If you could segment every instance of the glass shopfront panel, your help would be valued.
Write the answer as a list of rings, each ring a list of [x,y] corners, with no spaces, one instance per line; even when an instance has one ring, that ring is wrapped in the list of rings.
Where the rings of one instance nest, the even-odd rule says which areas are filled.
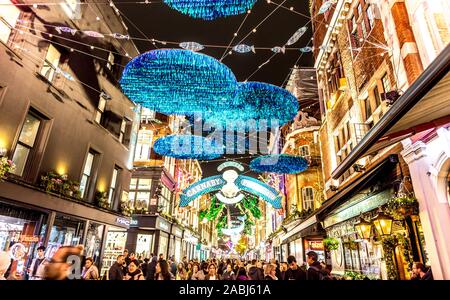
[[[82,240],[82,237],[86,221],[63,215],[57,214],[55,218],[54,224],[51,230],[50,236],[48,244],[46,251],[46,257],[51,258],[58,248],[62,246],[75,246],[80,244]]]
[[[169,258],[166,256],[169,254],[167,254],[169,239],[168,235],[165,233],[161,232],[160,235],[158,251],[158,256],[161,252],[164,256],[164,260],[165,259]]]
[[[125,247],[127,237],[127,233],[125,229],[113,227],[111,225],[108,229],[103,256],[101,274],[107,273],[110,267],[116,262],[117,256],[123,254]]]
[[[100,262],[100,254],[102,243],[102,238],[105,226],[94,222],[89,222],[86,238],[85,247],[85,253],[86,257],[92,257],[97,267]]]
[[[137,258],[142,257],[142,259],[146,258],[150,258],[151,259],[150,255],[152,250],[153,242],[153,234],[138,234],[137,236],[136,253]]]
[[[175,237],[175,251],[174,256],[175,254],[175,260],[176,262],[180,262],[181,260],[181,239],[177,237],[176,239]]]
[[[24,274],[27,266],[31,261],[34,252],[38,245],[44,242],[45,235],[45,231],[42,225],[46,222],[46,215],[39,212],[21,208],[1,202],[0,203],[0,251],[11,251],[15,254],[15,258],[10,269],[18,274]]]

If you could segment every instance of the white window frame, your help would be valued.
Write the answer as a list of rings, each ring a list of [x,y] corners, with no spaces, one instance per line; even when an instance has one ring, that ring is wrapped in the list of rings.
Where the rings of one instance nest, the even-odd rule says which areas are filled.
[[[90,186],[90,182],[92,174],[92,169],[94,162],[96,154],[91,150],[89,150],[89,151],[86,158],[80,182],[80,195],[82,199],[85,198],[87,190],[88,190]],[[92,159],[89,158],[92,157]]]
[[[47,49],[46,56],[44,60],[44,62],[41,68],[40,74],[44,77],[50,82],[52,82],[54,78],[54,77],[57,72],[61,57],[61,52],[55,47],[51,44],[50,43]],[[57,59],[50,61],[48,57],[49,53],[51,53],[51,51],[55,51],[57,55]]]
[[[2,28],[0,37],[0,41],[6,44],[8,43],[11,35],[12,30],[15,28],[16,23],[20,16],[21,11],[9,0],[0,0],[0,4],[5,4],[0,6],[1,10],[0,11],[0,25]]]
[[[111,208],[113,204],[113,201],[115,197],[117,189],[117,185],[118,179],[120,172],[120,168],[116,166],[115,166],[113,170],[112,178],[111,179],[111,183],[109,189],[108,198],[108,202]]]
[[[299,147],[299,155],[302,156],[307,157],[311,155],[310,152],[310,146],[308,145],[303,145]],[[303,154],[306,153],[308,154]],[[305,150],[306,148],[306,152]]]
[[[307,186],[302,188],[302,204],[303,210],[307,210],[309,209],[313,210],[314,208],[314,190],[311,186]],[[310,193],[306,192],[309,191],[310,191]]]

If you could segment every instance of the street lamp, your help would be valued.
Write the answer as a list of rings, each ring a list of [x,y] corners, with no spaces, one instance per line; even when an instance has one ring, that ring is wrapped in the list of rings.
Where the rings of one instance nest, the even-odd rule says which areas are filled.
[[[370,238],[371,232],[372,224],[363,219],[362,216],[360,216],[360,220],[354,225],[355,229],[360,237],[367,240]]]
[[[382,236],[390,235],[392,230],[393,218],[386,214],[382,212],[381,208],[378,214],[372,221],[379,234]]]

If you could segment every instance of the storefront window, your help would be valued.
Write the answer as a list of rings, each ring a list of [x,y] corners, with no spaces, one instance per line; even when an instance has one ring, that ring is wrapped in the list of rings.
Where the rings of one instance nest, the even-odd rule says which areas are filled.
[[[175,261],[179,262],[180,260],[181,262],[181,240],[178,238],[176,238],[175,241]]]
[[[138,234],[137,238],[136,251],[136,256],[138,257],[142,257],[142,259],[147,258],[151,258],[150,255],[153,243],[153,235],[151,234]]]
[[[127,232],[123,229],[111,227],[109,227],[108,230],[102,262],[101,274],[107,273],[110,267],[116,262],[117,256],[123,254],[125,247],[126,240],[127,236]]]
[[[54,224],[51,230],[50,236],[46,252],[47,257],[51,258],[58,248],[62,246],[74,246],[80,244],[82,240],[82,236],[86,222],[78,219],[67,216],[61,215],[57,215],[55,218]]]
[[[159,244],[159,248],[158,252],[163,254],[165,259],[166,257],[167,259],[166,254],[167,256],[168,240],[169,242],[168,236],[161,233],[160,236]]]
[[[85,248],[85,253],[86,257],[92,257],[94,261],[94,263],[98,265],[99,261],[99,257],[102,243],[102,237],[104,229],[104,225],[102,225],[95,223],[89,223],[89,227],[87,232]]]
[[[46,222],[46,217],[40,213],[25,209],[20,208],[0,202],[0,251],[9,251],[13,247],[18,247],[25,249],[23,254],[18,261],[12,264],[12,267],[19,273],[24,272],[27,263],[32,257],[33,252],[37,245],[41,244],[44,240],[44,234],[41,235],[42,224]],[[17,244],[19,246],[13,246]]]

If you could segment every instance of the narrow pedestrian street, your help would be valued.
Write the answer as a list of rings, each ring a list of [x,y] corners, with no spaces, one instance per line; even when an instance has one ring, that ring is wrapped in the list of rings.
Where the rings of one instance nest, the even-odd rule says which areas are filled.
[[[213,298],[219,295],[278,296],[273,281],[360,281],[413,281],[450,280],[450,0],[142,0],[0,0],[0,280],[0,292],[11,281],[29,282],[58,280],[82,282],[93,280],[179,281],[174,289],[157,291],[171,295]],[[223,281],[218,289],[210,284],[209,280]]]

